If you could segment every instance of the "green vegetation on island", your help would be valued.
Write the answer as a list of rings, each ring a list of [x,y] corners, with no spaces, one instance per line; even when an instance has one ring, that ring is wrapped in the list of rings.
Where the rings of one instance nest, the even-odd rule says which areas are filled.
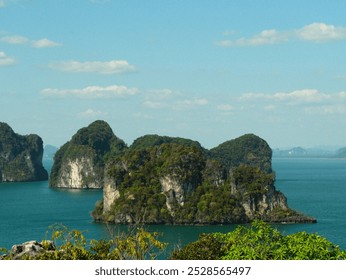
[[[269,174],[272,170],[271,163],[272,151],[266,141],[260,138],[253,134],[247,134],[232,140],[227,141],[214,148],[210,150],[211,156],[219,161],[227,168],[237,167],[240,165],[247,165],[256,167]]]
[[[95,121],[87,127],[81,129],[73,136],[71,140],[63,145],[56,153],[54,157],[54,161],[49,180],[49,185],[54,187],[75,188],[102,188],[103,184],[103,176],[105,163],[110,156],[115,156],[126,147],[125,143],[114,135],[113,131],[105,121]]]
[[[105,170],[105,180],[103,201],[98,204],[92,214],[95,220],[110,223],[133,224],[139,223],[150,224],[222,224],[250,222],[255,219],[261,219],[270,222],[316,222],[313,218],[307,217],[289,208],[285,196],[280,192],[276,190],[274,184],[275,176],[271,168],[271,149],[264,140],[254,134],[248,134],[226,142],[211,150],[204,149],[198,142],[182,138],[152,135],[143,136],[135,140],[133,144],[127,149],[123,149],[117,156],[109,157]]]
[[[129,147],[122,140],[115,136],[109,125],[103,121],[97,121],[81,129],[66,143],[59,149],[55,155],[49,181],[49,186],[65,188],[103,188],[103,200],[99,202],[92,213],[93,218],[98,222],[129,224],[213,224],[244,223],[259,219],[270,222],[316,222],[313,218],[307,217],[289,208],[285,196],[274,187],[275,175],[272,170],[271,163],[272,151],[266,141],[253,134],[247,134],[232,140],[227,141],[210,150],[203,148],[199,142],[184,138],[153,135],[145,135],[136,139]]]
[[[14,132],[8,124],[0,122],[0,182],[11,182],[34,181],[42,181],[48,179],[48,175],[42,164],[43,148],[43,141],[38,135],[34,134],[23,136]]]

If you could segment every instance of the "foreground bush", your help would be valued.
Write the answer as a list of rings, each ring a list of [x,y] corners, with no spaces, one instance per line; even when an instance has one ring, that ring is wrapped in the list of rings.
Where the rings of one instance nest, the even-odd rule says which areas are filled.
[[[338,246],[317,234],[311,234],[303,232],[287,235],[283,235],[276,229],[261,221],[255,221],[249,226],[238,226],[234,231],[224,234],[220,233],[202,234],[198,240],[172,252],[170,259],[177,260],[346,260],[346,251],[342,251]],[[81,231],[69,230],[63,226],[53,226],[51,230],[51,240],[45,240],[40,243],[28,242],[39,248],[24,254],[20,249],[22,245],[16,245],[17,251],[13,249],[5,254],[0,259],[25,259],[48,260],[133,260],[156,259],[159,254],[164,252],[167,244],[158,241],[158,233],[151,233],[141,228],[134,228],[127,233],[121,233],[115,234],[110,231],[110,239],[92,240],[88,243]]]
[[[196,260],[208,259],[239,260],[346,260],[346,251],[342,251],[338,246],[317,234],[311,234],[304,232],[300,232],[285,236],[281,234],[278,230],[263,222],[259,221],[255,221],[249,226],[239,226],[233,231],[225,234],[217,233],[207,234],[203,235],[195,242],[188,244],[184,248],[176,250],[171,254],[171,259]],[[208,257],[207,251],[212,252]]]
[[[157,240],[158,234],[146,231],[142,228],[133,228],[127,233],[121,233],[115,234],[110,231],[110,239],[94,240],[87,242],[82,232],[75,230],[70,230],[66,227],[61,225],[51,227],[51,240],[44,240],[38,244],[43,249],[37,254],[32,254],[32,251],[25,254],[21,254],[20,259],[12,250],[2,257],[3,259],[52,260],[134,260],[155,259],[159,254],[163,252],[167,244],[161,242]]]

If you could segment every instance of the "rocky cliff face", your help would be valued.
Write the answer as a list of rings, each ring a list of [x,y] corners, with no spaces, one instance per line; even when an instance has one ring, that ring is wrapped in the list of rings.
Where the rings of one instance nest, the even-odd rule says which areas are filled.
[[[81,158],[70,159],[66,160],[63,164],[60,171],[60,175],[57,180],[57,186],[61,188],[98,188],[102,187],[103,183],[103,175],[102,171],[97,170],[94,163],[94,158],[86,156]]]
[[[271,149],[264,140],[254,135],[247,135],[228,141],[209,151],[194,142],[178,138],[162,138],[158,136],[142,137],[122,155],[115,158],[110,162],[106,171],[107,183],[104,188],[103,202],[94,212],[95,220],[117,223],[133,223],[137,222],[148,223],[201,224],[228,223],[236,223],[249,222],[255,219],[260,219],[271,222],[312,222],[316,220],[304,216],[289,208],[285,196],[276,190],[274,184],[275,178],[271,166]]]
[[[106,212],[110,211],[111,210],[111,206],[115,200],[119,198],[120,196],[119,190],[117,188],[114,181],[110,180],[105,180],[103,191],[103,211]]]
[[[272,212],[279,208],[282,211],[289,211],[286,198],[282,193],[277,191],[274,185],[274,174],[262,174],[258,169],[247,166],[241,166],[232,174],[231,183],[231,191],[233,195],[237,195],[247,217],[251,220],[258,218],[266,219],[270,220]]]
[[[126,147],[125,143],[114,135],[113,132],[107,123],[103,121],[97,121],[86,127],[81,129],[73,136],[71,140],[63,145],[56,153],[54,157],[54,162],[50,176],[49,185],[53,187],[68,188],[102,188],[104,184],[104,170],[107,157],[114,156]]]
[[[19,135],[14,132],[10,126],[5,123],[0,122],[0,182],[33,181],[48,180],[48,175],[42,164],[43,148],[43,140],[37,135],[32,134],[25,136]]]

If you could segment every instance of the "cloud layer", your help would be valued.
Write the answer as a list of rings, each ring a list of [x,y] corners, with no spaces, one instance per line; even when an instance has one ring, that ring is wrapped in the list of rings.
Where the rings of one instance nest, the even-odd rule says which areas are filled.
[[[249,106],[261,108],[267,111],[284,110],[285,108],[289,110],[300,110],[306,114],[312,115],[313,114],[342,114],[346,113],[346,92],[342,92],[331,94],[323,93],[315,89],[303,89],[290,92],[279,92],[271,94],[257,93],[247,93],[243,94],[238,98],[238,102],[246,104],[245,106]]]
[[[232,40],[223,40],[215,42],[217,45],[223,47],[250,46],[270,45],[282,43],[290,41],[298,40],[314,42],[325,42],[338,40],[342,40],[346,39],[346,27],[342,26],[338,26],[330,25],[323,23],[313,23],[303,27],[299,29],[292,30],[280,31],[274,29],[264,30],[257,34],[253,36],[248,38],[244,37]]]
[[[37,40],[31,40],[28,38],[24,36],[16,35],[13,35],[9,36],[4,36],[0,38],[0,41],[5,43],[19,45],[28,45],[35,48],[48,48],[55,47],[63,45],[61,44],[53,41],[46,38],[44,38]]]
[[[80,89],[66,89],[46,88],[41,91],[41,95],[45,97],[57,97],[61,98],[66,97],[72,97],[90,99],[99,99],[120,98],[124,98],[124,97],[136,95],[138,92],[137,88],[128,88],[124,86],[113,85],[105,87],[97,86],[90,86]]]
[[[124,60],[112,60],[110,61],[89,61],[85,62],[73,61],[65,61],[52,63],[47,65],[52,69],[68,72],[85,73],[89,73],[112,74],[118,74],[131,72],[135,71],[135,67]]]
[[[314,103],[329,99],[330,97],[329,95],[322,93],[315,89],[304,89],[302,90],[298,90],[286,93],[287,92],[278,92],[273,94],[253,93],[246,93],[241,96],[239,100],[260,100],[258,99],[267,100],[271,100],[280,102],[284,102],[287,104],[311,103]]]
[[[15,64],[15,60],[12,58],[7,56],[4,52],[0,51],[0,67],[3,66],[8,66],[13,65]]]
[[[209,101],[205,98],[184,98],[182,93],[168,89],[163,89],[159,90],[153,90],[147,93],[144,101],[143,106],[150,109],[165,109],[182,110],[195,108],[203,106],[208,105]]]

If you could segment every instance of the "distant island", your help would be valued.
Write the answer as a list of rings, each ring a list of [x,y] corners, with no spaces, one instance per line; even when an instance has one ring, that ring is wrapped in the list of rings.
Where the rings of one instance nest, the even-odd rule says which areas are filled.
[[[15,133],[9,125],[3,122],[0,122],[0,182],[12,182],[35,181],[42,181],[48,179],[48,175],[42,164],[43,148],[43,141],[38,135],[34,134],[23,136]]]
[[[58,151],[58,148],[52,145],[45,145],[44,147],[43,160],[53,160],[54,158],[55,153]]]
[[[253,134],[247,134],[235,139],[227,141],[210,150],[203,148],[199,142],[183,138],[153,135],[146,135],[138,138],[129,146],[114,134],[109,125],[103,121],[96,121],[77,131],[75,135],[56,152],[49,182],[49,186],[60,188],[103,188],[103,201],[98,204],[92,214],[95,220],[100,222],[130,224],[134,223],[155,224],[217,224],[244,223],[259,219],[270,222],[281,223],[294,223],[317,222],[314,218],[308,217],[289,208],[285,196],[274,188],[275,175],[271,165],[272,151],[266,141]]]

